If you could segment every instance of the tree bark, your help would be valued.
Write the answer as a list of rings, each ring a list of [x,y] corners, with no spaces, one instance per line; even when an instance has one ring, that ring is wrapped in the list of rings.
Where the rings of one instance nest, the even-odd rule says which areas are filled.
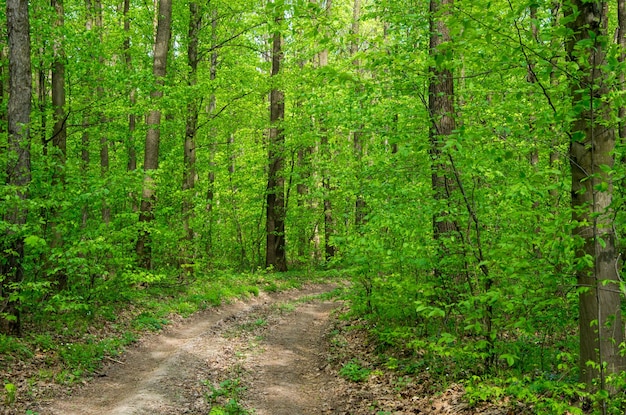
[[[172,0],[159,0],[158,15],[158,21],[155,39],[153,67],[153,75],[155,79],[156,87],[151,94],[153,108],[149,113],[147,120],[148,130],[146,134],[144,160],[144,177],[139,220],[143,225],[137,240],[136,251],[141,266],[146,269],[152,269],[151,239],[148,225],[154,220],[154,205],[156,192],[154,179],[151,174],[158,169],[159,155],[161,112],[158,108],[163,92],[164,79],[166,75],[167,59],[171,35],[172,5]]]
[[[188,51],[187,55],[188,75],[188,86],[190,87],[192,95],[187,105],[187,116],[185,134],[183,165],[183,179],[182,183],[183,197],[183,203],[182,214],[186,239],[190,241],[194,239],[194,231],[190,223],[193,217],[193,197],[192,193],[197,179],[196,170],[196,134],[198,122],[199,108],[198,100],[193,89],[197,83],[198,51],[199,35],[202,24],[202,16],[198,4],[192,0],[189,4],[190,16],[188,34]]]
[[[363,193],[363,184],[362,161],[364,153],[362,126],[361,123],[352,134],[354,154],[356,161],[357,178],[358,190],[356,195],[355,210],[355,225],[358,229],[365,223],[365,219],[367,206]],[[354,0],[353,5],[353,10],[351,33],[353,38],[350,44],[350,54],[353,58],[357,54],[359,45],[361,10],[361,0]],[[353,64],[357,72],[361,72],[359,59],[354,58]],[[363,87],[358,87],[356,93],[363,93]],[[361,100],[359,100],[359,106],[362,110],[363,105]]]
[[[102,127],[100,135],[100,173],[103,183],[108,183],[106,179],[109,173],[110,162],[109,157],[109,141],[105,131],[105,127],[108,121],[105,114],[102,110],[99,115],[99,121]],[[94,15],[95,19],[95,26],[98,33],[98,37],[101,43],[103,42],[103,13],[101,0],[94,0],[95,11]],[[104,224],[109,224],[111,219],[111,209],[106,199],[103,195],[101,202],[101,218]],[[100,100],[104,99],[105,95],[103,84],[104,84],[103,76],[97,76],[97,95]],[[101,55],[97,57],[101,67],[105,65],[104,57]]]
[[[620,52],[618,58],[619,62],[623,64],[626,59],[626,0],[618,0],[617,15],[618,13],[618,20],[617,43],[620,49]],[[622,145],[626,144],[626,105],[620,105],[618,112],[619,125],[618,134],[620,141]],[[618,76],[618,81],[622,91],[626,91],[626,73],[621,69]],[[626,157],[622,156],[622,162],[626,161]]]
[[[5,45],[0,48],[0,62],[2,62],[2,65],[0,65],[0,107],[4,108],[5,104],[7,100],[8,86],[8,72],[4,63],[8,53],[8,49]],[[6,117],[8,115],[4,111],[0,113],[0,135],[6,133],[6,126],[8,121]]]
[[[134,134],[136,127],[136,117],[133,112],[133,108],[136,103],[136,90],[133,86],[129,94],[129,99],[131,110],[128,117],[128,130],[129,128],[127,146],[128,158],[127,171],[135,171],[137,168],[137,162],[135,146]],[[126,35],[124,41],[123,47],[124,61],[128,72],[132,73],[133,69],[132,64],[132,57],[130,49],[130,19],[129,15],[130,7],[130,0],[124,0],[123,8],[124,24],[124,31]]]
[[[52,185],[60,187],[59,194],[63,195],[65,184],[65,169],[67,149],[67,128],[65,107],[66,103],[65,76],[65,65],[64,36],[61,32],[56,34],[53,46],[53,56],[51,82],[52,105],[54,113],[54,124],[52,134],[52,142],[54,149],[55,164]],[[50,213],[51,218],[50,225],[52,236],[51,247],[57,250],[63,250],[64,236],[58,225],[61,215],[59,209],[53,208]],[[64,9],[63,0],[51,0],[51,6],[55,9],[56,15],[55,28],[62,30],[64,25]],[[54,275],[59,291],[67,288],[68,280],[67,274],[61,267]]]
[[[81,168],[84,182],[83,183],[83,191],[86,192],[88,184],[86,179],[89,173],[90,157],[90,135],[88,130],[90,123],[89,111],[85,111],[83,115],[83,131],[81,137]],[[85,27],[86,31],[89,32],[93,30],[93,17],[91,0],[85,0],[85,6],[87,17],[86,16]],[[89,218],[89,213],[90,205],[89,201],[85,201],[81,209],[81,228],[86,228]],[[87,79],[91,80],[90,75]]]
[[[53,52],[52,77],[52,104],[54,112],[54,123],[52,141],[55,148],[59,172],[58,175],[61,175],[62,168],[65,163],[67,135],[65,108],[66,101],[65,86],[65,57],[62,34],[58,34],[54,41]],[[51,0],[51,5],[55,9],[57,18],[55,24],[55,28],[63,28],[64,24],[64,11],[63,0]]]
[[[284,158],[284,131],[281,124],[284,119],[284,92],[274,85],[270,94],[270,124],[268,150],[268,159],[269,163],[266,208],[266,267],[282,272],[287,270],[285,242],[285,186],[283,174]],[[282,48],[282,38],[279,26],[281,25],[283,18],[282,0],[276,0],[274,7],[276,8],[274,22],[276,27],[272,37],[272,57],[271,77],[275,79],[280,72],[283,55]]]
[[[206,209],[208,216],[206,223],[207,234],[206,237],[206,253],[210,258],[213,254],[213,240],[214,204],[216,171],[215,154],[217,129],[212,126],[210,132],[211,141],[209,147],[210,151],[209,158],[209,167],[207,191]],[[210,60],[209,77],[210,81],[215,81],[217,75],[218,57],[217,49],[214,49],[211,54]],[[213,9],[211,19],[211,30],[212,48],[217,44],[217,26],[218,18],[216,9]],[[209,98],[209,104],[207,110],[209,116],[213,115],[216,109],[216,97],[213,92]]]
[[[432,187],[438,211],[433,217],[433,231],[435,240],[440,240],[443,236],[448,235],[456,230],[456,224],[451,220],[444,217],[448,215],[441,206],[448,203],[452,189],[455,187],[450,173],[450,168],[443,159],[442,149],[445,144],[445,140],[452,135],[456,127],[454,112],[454,83],[452,71],[444,66],[436,65],[429,68],[430,75],[429,94],[429,110],[431,121],[431,127],[429,132],[430,140],[430,149],[432,176]],[[430,55],[434,58],[442,53],[440,47],[451,40],[448,28],[439,14],[453,4],[453,0],[430,0]]]
[[[607,171],[614,166],[615,132],[611,124],[611,110],[609,101],[604,99],[608,91],[604,68],[607,45],[606,41],[608,5],[605,1],[574,0],[567,5],[566,14],[570,21],[568,25],[573,34],[567,44],[568,59],[579,63],[579,70],[570,78],[573,107],[579,111],[571,129],[571,138],[569,154],[572,177],[572,219],[577,228],[573,231],[575,236],[582,239],[581,245],[575,253],[578,266],[577,276],[579,291],[580,367],[580,380],[593,389],[593,381],[598,379],[600,389],[613,390],[606,382],[607,376],[620,373],[625,367],[624,359],[620,354],[620,345],[624,340],[620,306],[618,259],[611,206],[613,195],[613,180]]]
[[[28,198],[28,186],[31,180],[30,149],[30,125],[32,82],[31,75],[30,40],[30,30],[27,0],[7,0],[6,5],[9,63],[9,95],[7,105],[8,135],[8,148],[9,162],[7,166],[6,186],[14,187],[19,202],[7,210],[4,220],[15,229],[6,234],[0,243],[2,250],[0,254],[4,256],[0,264],[2,279],[0,283],[0,333],[12,335],[20,335],[19,301],[10,298],[15,289],[14,284],[21,282],[24,276],[24,235],[20,233],[20,229],[26,222],[28,213],[24,203]]]

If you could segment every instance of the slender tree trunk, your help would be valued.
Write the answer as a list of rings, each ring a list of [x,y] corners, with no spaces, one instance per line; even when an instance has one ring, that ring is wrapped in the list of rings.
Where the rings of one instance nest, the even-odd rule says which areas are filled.
[[[580,69],[570,78],[573,108],[581,108],[572,126],[569,154],[572,177],[572,201],[573,223],[579,226],[572,232],[583,241],[575,253],[578,263],[577,279],[579,288],[580,370],[581,381],[593,388],[593,380],[599,380],[599,388],[607,390],[615,389],[606,383],[607,376],[619,373],[626,368],[624,359],[620,354],[620,346],[624,340],[620,303],[618,264],[612,209],[613,185],[611,175],[606,171],[614,166],[615,132],[611,124],[611,114],[610,101],[605,100],[608,90],[604,69],[607,45],[606,41],[608,4],[604,1],[573,0],[566,10],[566,14],[570,21],[568,25],[573,34],[566,45],[569,59],[578,63]]]
[[[311,176],[310,173],[310,162],[312,150],[310,146],[299,149],[297,152],[297,163],[298,169],[301,173],[299,175],[299,181],[296,186],[298,196],[297,200],[298,208],[298,212],[303,212],[308,203],[309,188],[307,183]],[[300,224],[298,235],[297,253],[298,261],[301,261],[307,253],[307,249],[309,242],[307,228],[305,224]]]
[[[55,147],[59,173],[56,177],[62,182],[61,174],[62,168],[65,164],[67,135],[65,107],[66,102],[65,85],[65,56],[63,44],[63,35],[59,33],[54,42],[53,50],[52,79],[52,104],[54,112],[54,123],[52,141],[54,147]],[[55,9],[57,18],[54,26],[62,29],[64,25],[64,11],[63,0],[52,0],[52,5]]]
[[[537,15],[537,5],[530,5],[531,32],[534,41],[539,43],[539,38],[538,27],[536,23]],[[532,141],[531,145],[531,149],[529,153],[529,162],[535,169],[539,162],[539,157],[538,144],[536,141],[535,137],[531,137]],[[537,78],[535,72],[535,61],[527,61],[527,81],[531,84],[537,84]],[[535,134],[535,118],[532,114],[529,121],[530,125],[530,133]],[[536,202],[533,205],[533,209],[537,209],[540,203]],[[533,94],[532,90],[530,94]]]
[[[158,108],[163,93],[164,77],[166,76],[167,58],[171,36],[172,0],[159,0],[158,13],[158,21],[155,39],[153,70],[155,81],[158,87],[151,94],[153,108],[149,113],[147,120],[148,130],[146,134],[144,160],[144,177],[139,222],[144,223],[137,239],[136,252],[141,266],[146,269],[150,269],[152,265],[151,238],[148,227],[154,218],[154,204],[156,192],[154,180],[152,176],[153,172],[158,169],[159,155],[161,112]]]
[[[19,335],[21,331],[18,300],[9,298],[15,291],[15,284],[19,284],[24,276],[24,236],[20,230],[26,222],[28,213],[24,203],[28,198],[28,186],[31,180],[30,151],[30,131],[31,97],[32,90],[28,0],[7,0],[6,5],[9,63],[9,95],[7,105],[8,135],[8,157],[6,186],[14,187],[19,202],[6,211],[4,220],[11,225],[10,230],[0,241],[2,260],[0,264],[0,334]]]
[[[137,89],[132,85],[129,94],[129,98],[130,110],[128,116],[128,133],[126,142],[127,160],[127,171],[132,173],[137,170],[136,138],[135,140],[136,120],[135,110]],[[130,22],[131,18],[129,17],[130,5],[130,0],[124,0],[123,5],[123,27],[125,35],[123,46],[123,53],[125,66],[128,73],[133,73],[133,68],[131,51]],[[136,212],[139,208],[136,193],[133,189],[129,194],[129,198],[133,212]]]
[[[231,202],[230,204],[232,212],[232,218],[234,222],[236,230],[237,243],[239,244],[240,264],[241,269],[245,268],[247,264],[247,255],[243,231],[240,219],[239,218],[239,208],[237,198],[238,189],[233,180],[236,169],[236,155],[233,149],[234,143],[234,135],[231,135],[228,141],[227,150],[229,158],[228,175],[231,193]]]
[[[108,138],[106,134],[106,125],[108,121],[105,113],[101,111],[98,118],[101,126],[100,141],[100,175],[105,187],[109,171],[109,145]],[[98,39],[103,43],[103,13],[101,0],[94,0],[95,11],[94,15],[95,19],[95,26],[98,32]],[[101,217],[104,224],[109,224],[111,219],[111,209],[104,195],[101,201]],[[97,86],[96,90],[98,99],[102,100],[105,96],[103,84],[104,82],[102,76],[97,76]],[[98,58],[101,68],[105,64],[103,56],[99,56]]]
[[[270,123],[268,152],[269,168],[268,173],[266,219],[266,267],[273,267],[275,271],[283,272],[287,270],[285,243],[285,186],[283,174],[284,158],[284,131],[281,124],[284,119],[284,93],[277,86],[273,86],[270,95]],[[272,63],[271,76],[275,79],[279,74],[283,56],[282,47],[282,39],[280,28],[283,18],[283,0],[277,0],[274,4],[276,8],[274,23],[276,27],[272,37]]]
[[[213,254],[213,247],[214,197],[216,173],[215,152],[217,131],[213,126],[210,131],[211,142],[209,147],[210,151],[209,158],[209,167],[207,193],[207,200],[206,209],[208,216],[206,243],[206,253],[210,258]],[[217,73],[218,57],[217,48],[211,53],[210,62],[209,77],[210,81],[215,81]],[[218,19],[216,8],[212,12],[212,18],[211,25],[212,31],[211,35],[213,48],[217,42],[217,25]],[[216,107],[216,97],[214,93],[209,98],[209,104],[207,110],[209,115],[214,114]]]
[[[65,66],[64,37],[62,32],[56,35],[53,47],[52,80],[51,88],[52,96],[52,103],[54,114],[54,124],[52,134],[52,142],[54,149],[55,168],[53,176],[53,186],[60,186],[59,194],[63,196],[65,185],[65,169],[67,149],[67,128],[65,106],[66,102],[65,79]],[[51,219],[50,226],[52,234],[52,247],[62,251],[64,243],[63,233],[59,226],[61,212],[57,209],[53,209],[50,213]],[[62,31],[64,24],[64,9],[63,0],[51,0],[51,6],[56,10],[56,19],[54,26]],[[67,288],[67,273],[61,269],[55,273],[57,288],[61,290]]]
[[[8,81],[9,75],[6,69],[6,61],[8,52],[8,48],[5,46],[0,46],[0,63],[1,61],[0,70],[0,107],[4,108],[7,100],[8,86]],[[6,133],[6,129],[5,127],[8,121],[6,112],[0,112],[0,135]]]
[[[194,97],[195,91],[193,90],[197,83],[197,68],[199,59],[198,54],[199,35],[202,24],[202,16],[198,4],[194,1],[190,1],[189,6],[190,14],[188,36],[188,45],[187,62],[189,74],[188,75],[188,84],[191,89],[192,96],[187,105],[187,114],[185,140],[184,144],[183,173],[183,180],[182,184],[183,196],[183,209],[182,213],[186,238],[190,241],[194,240],[194,231],[190,223],[193,217],[193,191],[197,179],[196,174],[196,134],[198,122],[199,106],[198,99]]]
[[[90,124],[89,112],[85,111],[83,115],[83,130],[81,138],[81,166],[83,182],[83,191],[87,191],[89,173],[90,157],[90,153],[89,149],[90,145],[90,137],[88,129]],[[85,0],[85,7],[87,16],[85,26],[86,31],[89,32],[93,30],[93,13],[91,0]],[[89,217],[89,210],[90,204],[87,200],[81,208],[81,227],[86,228]],[[88,74],[88,79],[91,80],[91,74]]]
[[[557,129],[554,123],[550,125],[553,132],[553,136],[551,144],[551,150],[549,156],[549,164],[551,168],[558,167],[560,158],[558,148],[560,141],[560,135],[556,132]],[[552,27],[558,27],[561,10],[560,0],[553,0],[551,10],[551,23]],[[552,67],[550,74],[550,84],[555,88],[559,82],[559,75],[557,70],[558,60],[558,55],[550,60]],[[551,197],[552,203],[554,208],[558,208],[559,192],[555,185],[555,188],[549,192]],[[560,40],[555,37],[551,38],[551,45],[553,50],[560,46],[556,45]],[[551,178],[551,183],[557,183],[558,178],[553,175]]]
[[[40,119],[39,134],[42,147],[42,154],[47,157],[48,153],[48,147],[49,139],[47,136],[47,110],[46,112],[48,94],[47,87],[48,81],[47,77],[48,69],[45,65],[44,52],[44,48],[41,46],[38,50],[39,56],[39,64],[37,70],[37,89],[38,107]]]
[[[198,49],[200,32],[202,25],[202,13],[198,4],[192,0],[189,4],[190,15],[189,19],[187,59],[188,73],[188,83],[191,95],[187,104],[187,111],[184,146],[182,191],[183,192],[182,215],[185,239],[190,242],[194,240],[195,233],[191,223],[194,217],[194,190],[197,179],[196,166],[196,138],[198,125],[199,103],[194,88],[197,84],[197,69],[199,60]],[[181,265],[187,273],[193,272],[193,267],[189,266],[194,262],[192,247],[188,245],[181,249]]]
[[[617,9],[618,17],[617,43],[620,49],[619,62],[623,64],[626,60],[626,0],[618,0],[618,5]],[[626,105],[621,105],[618,110],[618,116],[619,122],[618,135],[620,142],[622,145],[626,144]],[[621,69],[618,76],[618,81],[621,88],[622,92],[626,91],[626,73]],[[622,156],[622,162],[626,161],[626,157]]]
[[[355,205],[355,225],[357,229],[365,223],[365,219],[367,206],[363,193],[363,172],[362,160],[364,155],[363,136],[362,130],[364,125],[360,124],[352,134],[354,154],[356,160],[356,164],[358,188]],[[353,5],[353,11],[351,33],[353,39],[350,45],[350,55],[354,57],[357,53],[359,48],[360,24],[361,14],[361,0],[354,0]],[[354,58],[353,64],[357,71],[361,72],[359,59]],[[358,87],[357,93],[363,93],[362,88]],[[361,109],[363,108],[362,101],[359,99],[359,105]]]

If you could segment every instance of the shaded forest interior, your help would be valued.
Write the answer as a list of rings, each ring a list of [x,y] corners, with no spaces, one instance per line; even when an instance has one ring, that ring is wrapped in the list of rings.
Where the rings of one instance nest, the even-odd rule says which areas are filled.
[[[407,360],[386,365],[410,374],[428,367],[440,387],[461,381],[471,403],[508,397],[541,413],[624,413],[626,378],[623,269],[626,159],[626,1],[552,0],[405,1],[397,0],[153,0],[3,0],[0,17],[0,117],[0,273],[0,363],[32,354],[48,338],[50,350],[60,347],[52,333],[65,325],[84,333],[86,327],[115,321],[117,313],[130,304],[147,310],[134,316],[135,328],[160,326],[167,312],[188,313],[234,295],[302,283],[302,275],[327,275],[352,282],[346,293],[353,318],[361,318],[383,349],[403,349]],[[94,369],[82,366],[75,378]],[[168,297],[169,310],[156,304]],[[102,359],[106,347],[93,355]]]

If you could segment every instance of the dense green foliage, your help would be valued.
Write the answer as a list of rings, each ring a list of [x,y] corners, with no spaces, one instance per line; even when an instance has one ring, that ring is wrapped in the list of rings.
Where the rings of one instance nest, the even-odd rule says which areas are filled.
[[[471,402],[508,396],[533,405],[539,413],[575,413],[578,398],[594,394],[578,385],[577,348],[578,289],[574,275],[582,265],[574,254],[581,241],[573,234],[568,149],[571,125],[580,110],[572,106],[569,80],[577,65],[567,60],[564,45],[571,35],[557,1],[492,1],[458,2],[447,15],[431,16],[424,1],[364,0],[356,17],[353,0],[285,1],[286,19],[275,28],[273,3],[260,0],[215,0],[198,2],[204,22],[198,36],[200,55],[195,83],[187,61],[189,2],[174,1],[172,40],[162,102],[161,142],[153,222],[137,221],[143,171],[127,166],[136,152],[141,167],[146,126],[141,120],[151,108],[150,92],[158,86],[151,72],[155,11],[147,2],[131,1],[127,17],[118,2],[103,0],[101,9],[87,10],[83,1],[65,0],[65,25],[56,28],[54,11],[45,1],[30,1],[33,71],[36,88],[32,117],[32,179],[25,207],[11,186],[0,187],[0,217],[19,206],[29,209],[27,225],[19,227],[1,220],[0,232],[25,239],[24,277],[3,300],[17,304],[28,336],[46,348],[48,323],[70,326],[76,316],[109,320],[121,301],[143,302],[151,290],[190,284],[218,287],[226,274],[255,272],[264,266],[268,111],[267,93],[277,86],[285,92],[286,237],[289,266],[304,270],[321,267],[338,267],[352,277],[351,311],[370,320],[372,330],[386,347],[401,348],[439,376],[443,385],[455,381],[465,382]],[[454,187],[445,201],[433,198],[428,88],[431,66],[450,68],[455,78],[457,131],[443,143],[443,155]],[[65,51],[68,137],[66,161],[61,161],[51,143],[53,119],[49,85],[54,42],[61,42]],[[607,60],[609,99],[616,111],[609,128],[618,128],[617,108],[625,101],[618,76],[624,70],[618,46],[611,43]],[[94,369],[75,364],[118,349],[131,338],[112,344],[95,342],[58,351],[75,371]],[[6,53],[1,52],[0,69],[0,175],[5,175],[12,161],[6,149]],[[196,112],[194,186],[184,190],[183,144],[190,110]],[[606,166],[614,180],[614,227],[618,237],[624,233],[624,165]],[[445,19],[453,39],[436,58],[429,54],[429,18]],[[280,76],[269,78],[270,33],[280,29],[284,39],[284,65]],[[134,251],[138,233],[148,226],[152,239],[152,268],[140,268]],[[181,297],[177,311],[183,314],[196,310],[198,302],[219,303],[219,291],[204,288],[192,298]],[[167,315],[149,312],[135,317],[136,328],[159,329]],[[455,221],[457,231],[441,240],[433,239],[433,219]],[[0,336],[0,353],[30,353],[19,340]],[[613,396],[602,411],[619,411],[623,396]],[[359,366],[344,368],[344,377],[359,377]],[[333,230],[325,235],[325,215],[331,214]],[[335,247],[336,256],[326,259],[324,245]],[[100,156],[106,146],[110,163],[104,168]],[[623,375],[611,380],[619,390],[626,381]],[[96,13],[104,23],[86,28]],[[363,201],[365,218],[359,221],[358,200]],[[136,130],[129,129],[129,115],[137,116]],[[616,25],[616,12],[610,8],[610,30]],[[624,150],[619,145],[615,155],[619,162]],[[191,214],[181,214],[191,200]],[[187,238],[186,219],[194,237]],[[60,168],[64,181],[53,178]]]

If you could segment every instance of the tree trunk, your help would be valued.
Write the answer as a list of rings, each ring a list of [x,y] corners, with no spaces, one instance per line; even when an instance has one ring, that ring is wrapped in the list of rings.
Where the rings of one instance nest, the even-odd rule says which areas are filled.
[[[148,225],[154,220],[155,183],[152,175],[154,170],[158,170],[158,162],[160,135],[161,112],[158,108],[163,92],[164,78],[166,74],[167,58],[171,34],[172,0],[159,0],[158,15],[158,21],[155,39],[153,67],[153,73],[157,87],[151,94],[153,108],[149,113],[147,120],[148,130],[146,134],[144,160],[144,177],[139,221],[143,224],[138,237],[136,249],[140,265],[146,269],[152,269],[151,240]]]
[[[268,150],[269,169],[268,173],[266,219],[266,267],[272,267],[275,271],[283,272],[287,270],[285,243],[285,186],[283,174],[284,158],[284,131],[281,124],[284,119],[284,92],[273,85],[270,95],[270,124]],[[282,38],[279,27],[283,19],[282,0],[278,0],[274,5],[276,9],[274,22],[276,27],[272,37],[272,60],[271,75],[275,80],[279,73],[283,55],[282,50]]]
[[[182,189],[183,193],[182,210],[182,215],[185,239],[190,242],[194,240],[195,233],[191,223],[194,216],[194,190],[197,179],[196,166],[196,138],[198,125],[199,103],[194,88],[197,84],[197,70],[199,59],[198,53],[199,37],[202,24],[202,15],[198,3],[192,0],[189,4],[190,15],[189,19],[187,59],[188,71],[188,82],[190,97],[187,103],[187,112],[184,144]],[[187,273],[193,272],[194,253],[191,246],[189,244],[181,248],[180,266]]]
[[[578,265],[577,277],[579,290],[580,366],[581,381],[593,388],[593,380],[599,380],[599,388],[607,390],[614,390],[613,386],[605,384],[607,376],[620,373],[625,368],[624,359],[620,354],[620,344],[624,341],[620,307],[618,260],[611,205],[613,194],[613,183],[608,170],[614,165],[615,132],[611,124],[611,113],[610,102],[604,99],[609,92],[603,67],[606,63],[607,2],[600,1],[573,0],[566,11],[570,20],[569,26],[573,34],[567,45],[568,58],[580,65],[578,71],[570,78],[573,108],[581,108],[572,126],[569,154],[572,177],[572,202],[573,222],[578,227],[572,232],[583,241],[575,253]]]
[[[361,124],[352,134],[354,154],[356,161],[356,165],[358,190],[356,195],[355,210],[355,225],[358,229],[365,223],[365,219],[367,206],[363,193],[363,184],[362,161],[364,153],[363,142],[363,132],[362,134],[363,125]],[[353,58],[358,51],[359,43],[361,11],[361,0],[354,0],[353,5],[353,11],[351,33],[353,39],[350,45],[350,54]],[[359,59],[354,58],[353,64],[357,72],[361,72]],[[362,87],[357,87],[357,93],[363,93]],[[359,107],[363,109],[362,101],[359,99]]]
[[[454,83],[451,69],[439,66],[433,66],[429,68],[430,74],[429,95],[429,111],[431,119],[430,138],[430,148],[432,176],[432,187],[438,211],[433,217],[433,231],[435,240],[440,240],[443,236],[448,235],[456,230],[456,224],[452,220],[445,218],[446,214],[442,204],[449,203],[450,193],[455,186],[451,177],[450,168],[443,159],[442,149],[445,144],[445,140],[452,135],[456,127],[454,112]],[[443,44],[450,41],[449,31],[445,23],[439,14],[453,4],[453,0],[430,0],[430,54],[433,59],[441,53],[440,48]]]
[[[135,172],[137,169],[137,161],[135,133],[136,127],[136,117],[135,113],[136,97],[137,91],[134,85],[132,86],[129,93],[129,103],[130,105],[128,117],[128,133],[126,142],[127,158],[127,172]],[[125,66],[128,73],[133,73],[132,57],[130,48],[131,44],[130,31],[130,19],[129,15],[130,7],[130,0],[124,0],[123,5],[123,27],[125,34],[123,45],[123,53]],[[139,209],[136,192],[133,190],[129,192],[129,199],[133,213]]]
[[[106,179],[109,173],[109,144],[107,136],[104,132],[108,121],[104,112],[100,112],[99,117],[100,126],[102,126],[100,136],[100,164],[101,170],[100,172],[103,183],[107,183]],[[95,12],[95,26],[98,32],[98,39],[103,43],[103,17],[102,4],[101,0],[94,0]],[[101,201],[101,217],[104,224],[109,224],[111,219],[111,209],[104,195]],[[101,101],[105,96],[103,85],[104,81],[100,75],[97,79],[97,96]],[[98,59],[101,67],[105,67],[104,56],[99,56]]]
[[[83,131],[81,137],[81,170],[83,181],[83,191],[87,192],[87,178],[89,174],[90,156],[89,148],[90,146],[90,137],[88,129],[90,122],[90,118],[87,110],[83,115]],[[93,30],[93,21],[91,0],[85,0],[85,7],[87,15],[85,26],[86,31],[89,32]],[[90,205],[89,201],[85,201],[83,206],[81,208],[81,228],[86,228],[89,218],[89,211]],[[92,78],[88,76],[88,80]]]
[[[188,36],[188,48],[187,61],[189,73],[188,76],[188,84],[191,90],[192,96],[187,105],[187,116],[185,134],[183,166],[183,180],[182,184],[183,196],[183,209],[182,213],[186,238],[191,242],[194,238],[194,232],[190,222],[193,216],[193,197],[192,193],[196,182],[196,135],[199,111],[198,106],[198,101],[195,97],[195,93],[194,88],[197,83],[197,76],[199,35],[202,24],[202,16],[198,4],[194,1],[190,1],[189,6],[190,14]]]
[[[626,59],[626,0],[618,0],[618,5],[617,10],[618,16],[618,20],[617,43],[620,49],[619,62],[623,64]],[[618,117],[619,121],[618,136],[622,145],[626,144],[626,105],[622,104],[618,110]],[[626,74],[623,70],[619,71],[618,82],[622,91],[626,91]],[[626,161],[626,157],[622,157],[622,162]]]
[[[8,86],[8,77],[9,75],[6,69],[5,60],[7,56],[8,50],[6,46],[0,46],[0,62],[2,62],[2,65],[0,65],[0,108],[4,108],[7,100]],[[0,136],[6,133],[7,118],[6,117],[7,115],[5,111],[0,112]]]
[[[30,125],[32,82],[31,75],[30,40],[30,30],[27,0],[6,0],[6,8],[7,28],[9,52],[9,95],[7,105],[8,135],[8,150],[9,162],[7,166],[7,186],[15,187],[18,203],[7,210],[4,220],[12,226],[0,243],[3,258],[0,262],[0,270],[2,278],[0,285],[0,334],[20,335],[19,305],[16,299],[9,299],[15,289],[14,284],[20,283],[24,276],[24,236],[20,229],[26,222],[28,212],[24,204],[28,196],[27,189],[31,179],[30,154]]]
[[[62,30],[56,34],[53,47],[52,79],[51,81],[52,105],[54,112],[54,124],[52,134],[52,142],[54,149],[54,155],[55,163],[52,184],[60,187],[59,195],[64,195],[65,179],[64,175],[66,160],[67,148],[67,128],[65,108],[66,101],[65,80],[65,67],[64,36],[62,32],[64,24],[64,9],[63,0],[51,0],[51,6],[56,10],[56,19],[54,27]],[[57,250],[62,250],[64,243],[63,233],[57,224],[62,213],[57,209],[53,209],[50,213],[51,218],[50,227],[52,234],[51,247]],[[61,267],[54,276],[59,290],[67,288],[67,274]]]
[[[324,233],[324,259],[327,261],[331,260],[336,254],[336,247],[330,242],[335,234],[335,220],[333,214],[333,208],[331,196],[332,192],[331,174],[328,166],[332,164],[332,157],[328,140],[328,132],[325,125],[326,121],[326,114],[323,114],[318,121],[320,132],[320,141],[319,150],[322,159],[321,180],[323,195],[322,203],[323,207]],[[314,65],[318,68],[323,68],[328,65],[329,51],[326,49],[317,54],[315,58]],[[330,17],[332,6],[332,0],[326,0],[326,17]],[[313,0],[322,8],[324,3],[322,0]],[[327,32],[326,36],[332,35]]]
[[[207,231],[206,240],[206,246],[205,253],[211,258],[213,249],[214,198],[215,188],[216,171],[215,155],[216,143],[215,143],[217,132],[216,128],[212,126],[210,135],[211,139],[209,147],[209,166],[206,209],[208,216],[206,227]],[[217,73],[218,57],[217,49],[214,49],[211,54],[210,61],[209,77],[210,81],[215,81]],[[211,34],[212,44],[212,48],[217,44],[217,26],[218,18],[216,9],[212,10],[211,26],[212,30]],[[216,109],[216,97],[213,92],[209,98],[209,104],[207,110],[208,115],[213,115]]]
[[[53,50],[52,79],[52,104],[54,112],[54,123],[52,141],[55,148],[58,166],[57,167],[58,172],[57,179],[63,181],[60,177],[63,165],[65,164],[67,134],[65,108],[66,101],[65,90],[65,55],[63,45],[63,36],[60,32],[54,42]],[[62,29],[64,25],[64,13],[63,0],[52,0],[52,6],[56,10],[57,19],[54,26]]]

